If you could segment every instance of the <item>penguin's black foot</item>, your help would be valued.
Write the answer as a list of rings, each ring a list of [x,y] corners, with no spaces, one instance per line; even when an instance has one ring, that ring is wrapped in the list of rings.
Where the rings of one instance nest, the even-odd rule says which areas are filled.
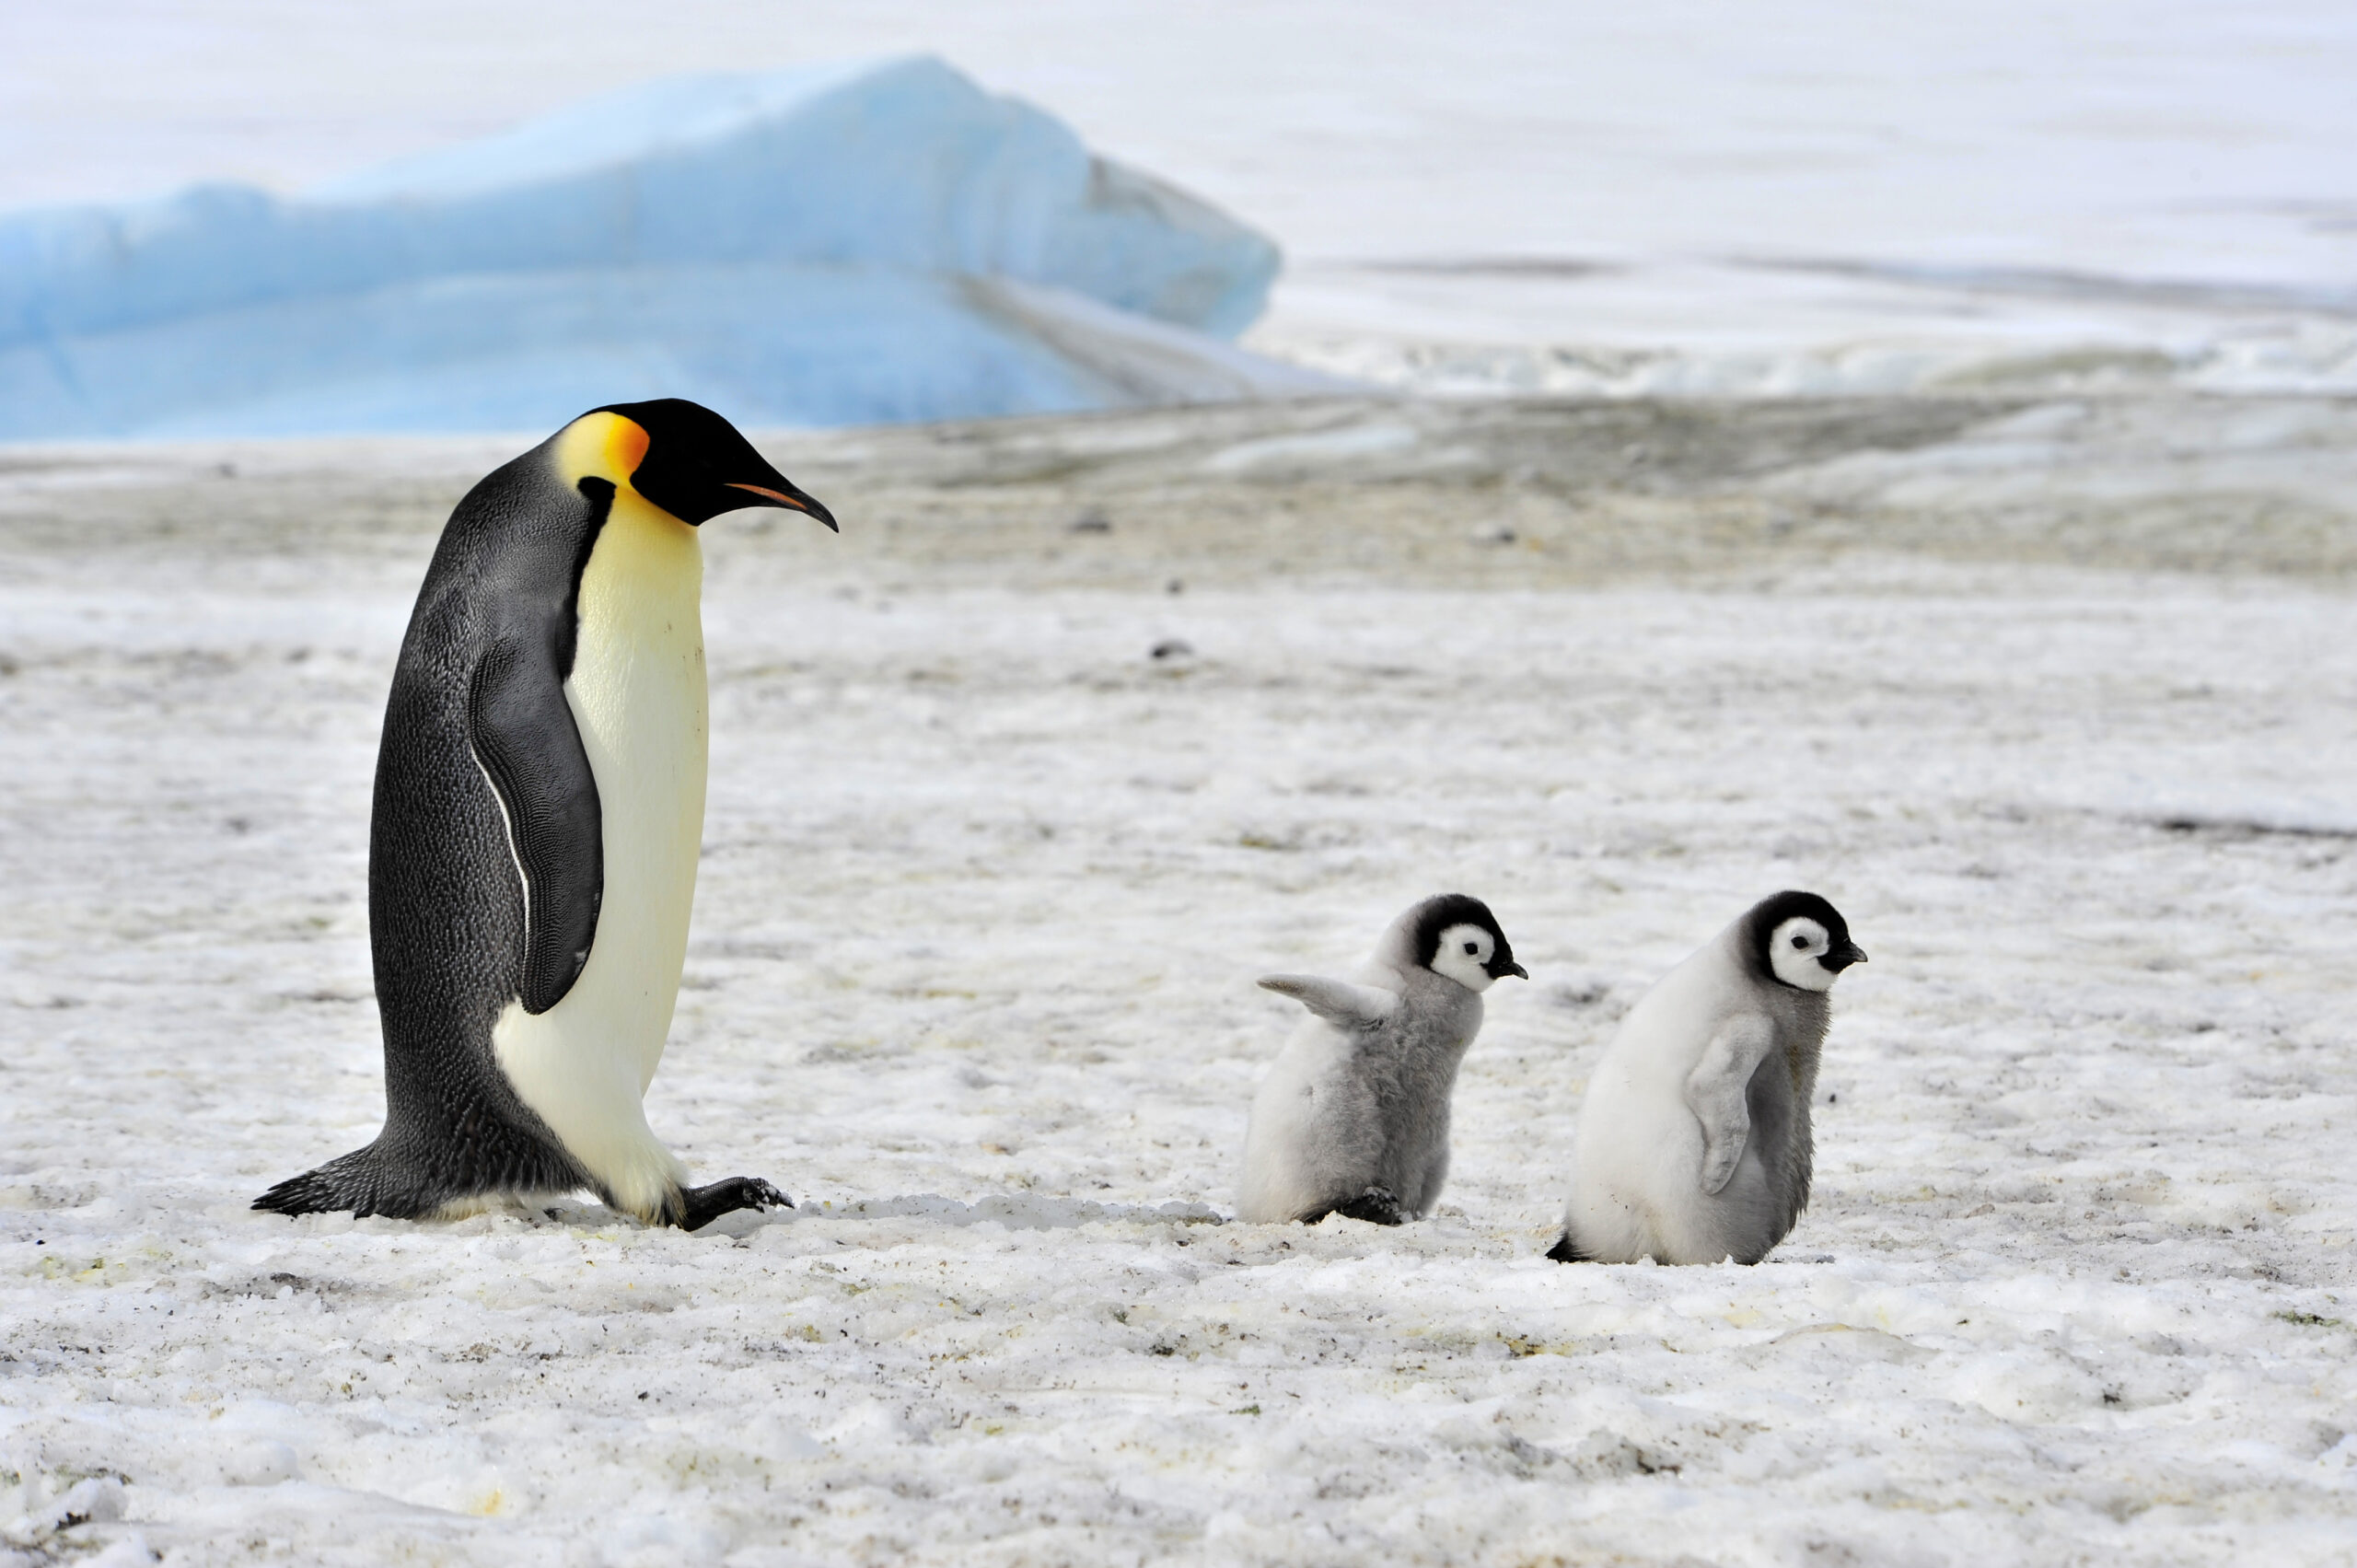
[[[696,1232],[725,1214],[747,1209],[764,1210],[775,1207],[794,1208],[793,1201],[769,1182],[758,1178],[739,1177],[727,1179],[699,1188],[683,1188],[680,1191],[680,1205],[676,1223],[684,1231]]]
[[[1579,1249],[1573,1243],[1567,1230],[1558,1239],[1555,1245],[1546,1255],[1550,1260],[1564,1264],[1592,1261],[1592,1258]]]
[[[1381,1186],[1369,1188],[1360,1195],[1328,1211],[1348,1218],[1387,1226],[1401,1225],[1407,1218],[1396,1195]]]

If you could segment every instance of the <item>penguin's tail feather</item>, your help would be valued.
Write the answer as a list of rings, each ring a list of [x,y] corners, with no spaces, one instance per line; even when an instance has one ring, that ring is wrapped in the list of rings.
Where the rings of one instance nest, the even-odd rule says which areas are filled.
[[[326,1212],[349,1212],[357,1216],[381,1214],[400,1218],[419,1218],[430,1205],[420,1205],[412,1195],[390,1191],[377,1145],[373,1144],[278,1183],[252,1202],[251,1209],[290,1215]]]

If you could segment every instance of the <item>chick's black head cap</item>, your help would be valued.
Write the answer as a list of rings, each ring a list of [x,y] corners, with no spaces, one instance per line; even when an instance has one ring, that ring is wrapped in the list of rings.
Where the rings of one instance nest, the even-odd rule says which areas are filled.
[[[1414,935],[1414,947],[1420,963],[1429,969],[1436,957],[1441,935],[1454,925],[1470,924],[1488,932],[1494,939],[1494,950],[1483,970],[1494,979],[1511,975],[1527,979],[1527,972],[1514,958],[1510,944],[1488,906],[1480,900],[1462,894],[1447,894],[1428,900],[1421,907]]]

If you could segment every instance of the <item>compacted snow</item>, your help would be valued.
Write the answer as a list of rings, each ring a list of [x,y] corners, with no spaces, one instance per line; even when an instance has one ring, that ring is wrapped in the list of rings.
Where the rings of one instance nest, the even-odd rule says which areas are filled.
[[[687,984],[650,1116],[700,1175],[764,1174],[802,1205],[687,1235],[643,1230],[589,1204],[439,1226],[249,1213],[263,1186],[370,1137],[381,1105],[362,891],[377,706],[435,517],[485,453],[411,447],[271,459],[258,449],[19,459],[0,511],[0,1527],[14,1561],[363,1563],[2345,1562],[2357,1544],[2357,1216],[2347,1192],[2357,1066],[2348,1019],[2357,851],[2349,716],[2357,691],[2346,575],[2166,575],[2132,563],[2169,524],[2073,567],[2010,559],[2001,517],[1973,555],[1738,552],[1726,572],[1563,572],[1553,537],[1473,531],[1494,493],[1230,481],[1271,437],[1195,464],[1190,505],[1365,530],[1372,564],[1306,570],[1244,544],[1172,589],[1154,569],[1158,488],[1068,478],[1155,431],[1104,422],[807,447],[783,459],[847,519],[844,539],[726,518],[707,529],[714,782]],[[1756,896],[1789,884],[1834,897],[1873,959],[1840,985],[1819,1099],[1817,1202],[1762,1267],[1561,1267],[1547,1261],[1584,1078],[1630,1000]],[[1455,888],[1489,900],[1534,979],[1499,985],[1457,1090],[1455,1174],[1434,1219],[1397,1230],[1226,1224],[1252,1086],[1293,1021],[1255,975],[1344,967],[1407,900]],[[1029,531],[999,556],[957,555],[1006,486],[939,484],[924,508],[876,500],[938,448],[1031,464]],[[1390,556],[1387,505],[1458,517]],[[2309,424],[2302,451],[2346,475],[2350,445]]]

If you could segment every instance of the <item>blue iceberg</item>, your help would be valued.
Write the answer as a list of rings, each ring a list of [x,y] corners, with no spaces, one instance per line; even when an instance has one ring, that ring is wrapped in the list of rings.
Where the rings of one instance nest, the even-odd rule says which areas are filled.
[[[1271,241],[1190,196],[1090,153],[1070,128],[1031,106],[989,94],[939,60],[917,58],[657,82],[563,110],[504,134],[389,165],[289,199],[244,186],[207,185],[148,203],[29,211],[0,216],[0,439],[546,429],[597,403],[671,395],[702,401],[748,425],[819,425],[1083,410],[1316,389],[1319,379],[1237,350],[1228,342],[1260,312],[1280,260]]]

